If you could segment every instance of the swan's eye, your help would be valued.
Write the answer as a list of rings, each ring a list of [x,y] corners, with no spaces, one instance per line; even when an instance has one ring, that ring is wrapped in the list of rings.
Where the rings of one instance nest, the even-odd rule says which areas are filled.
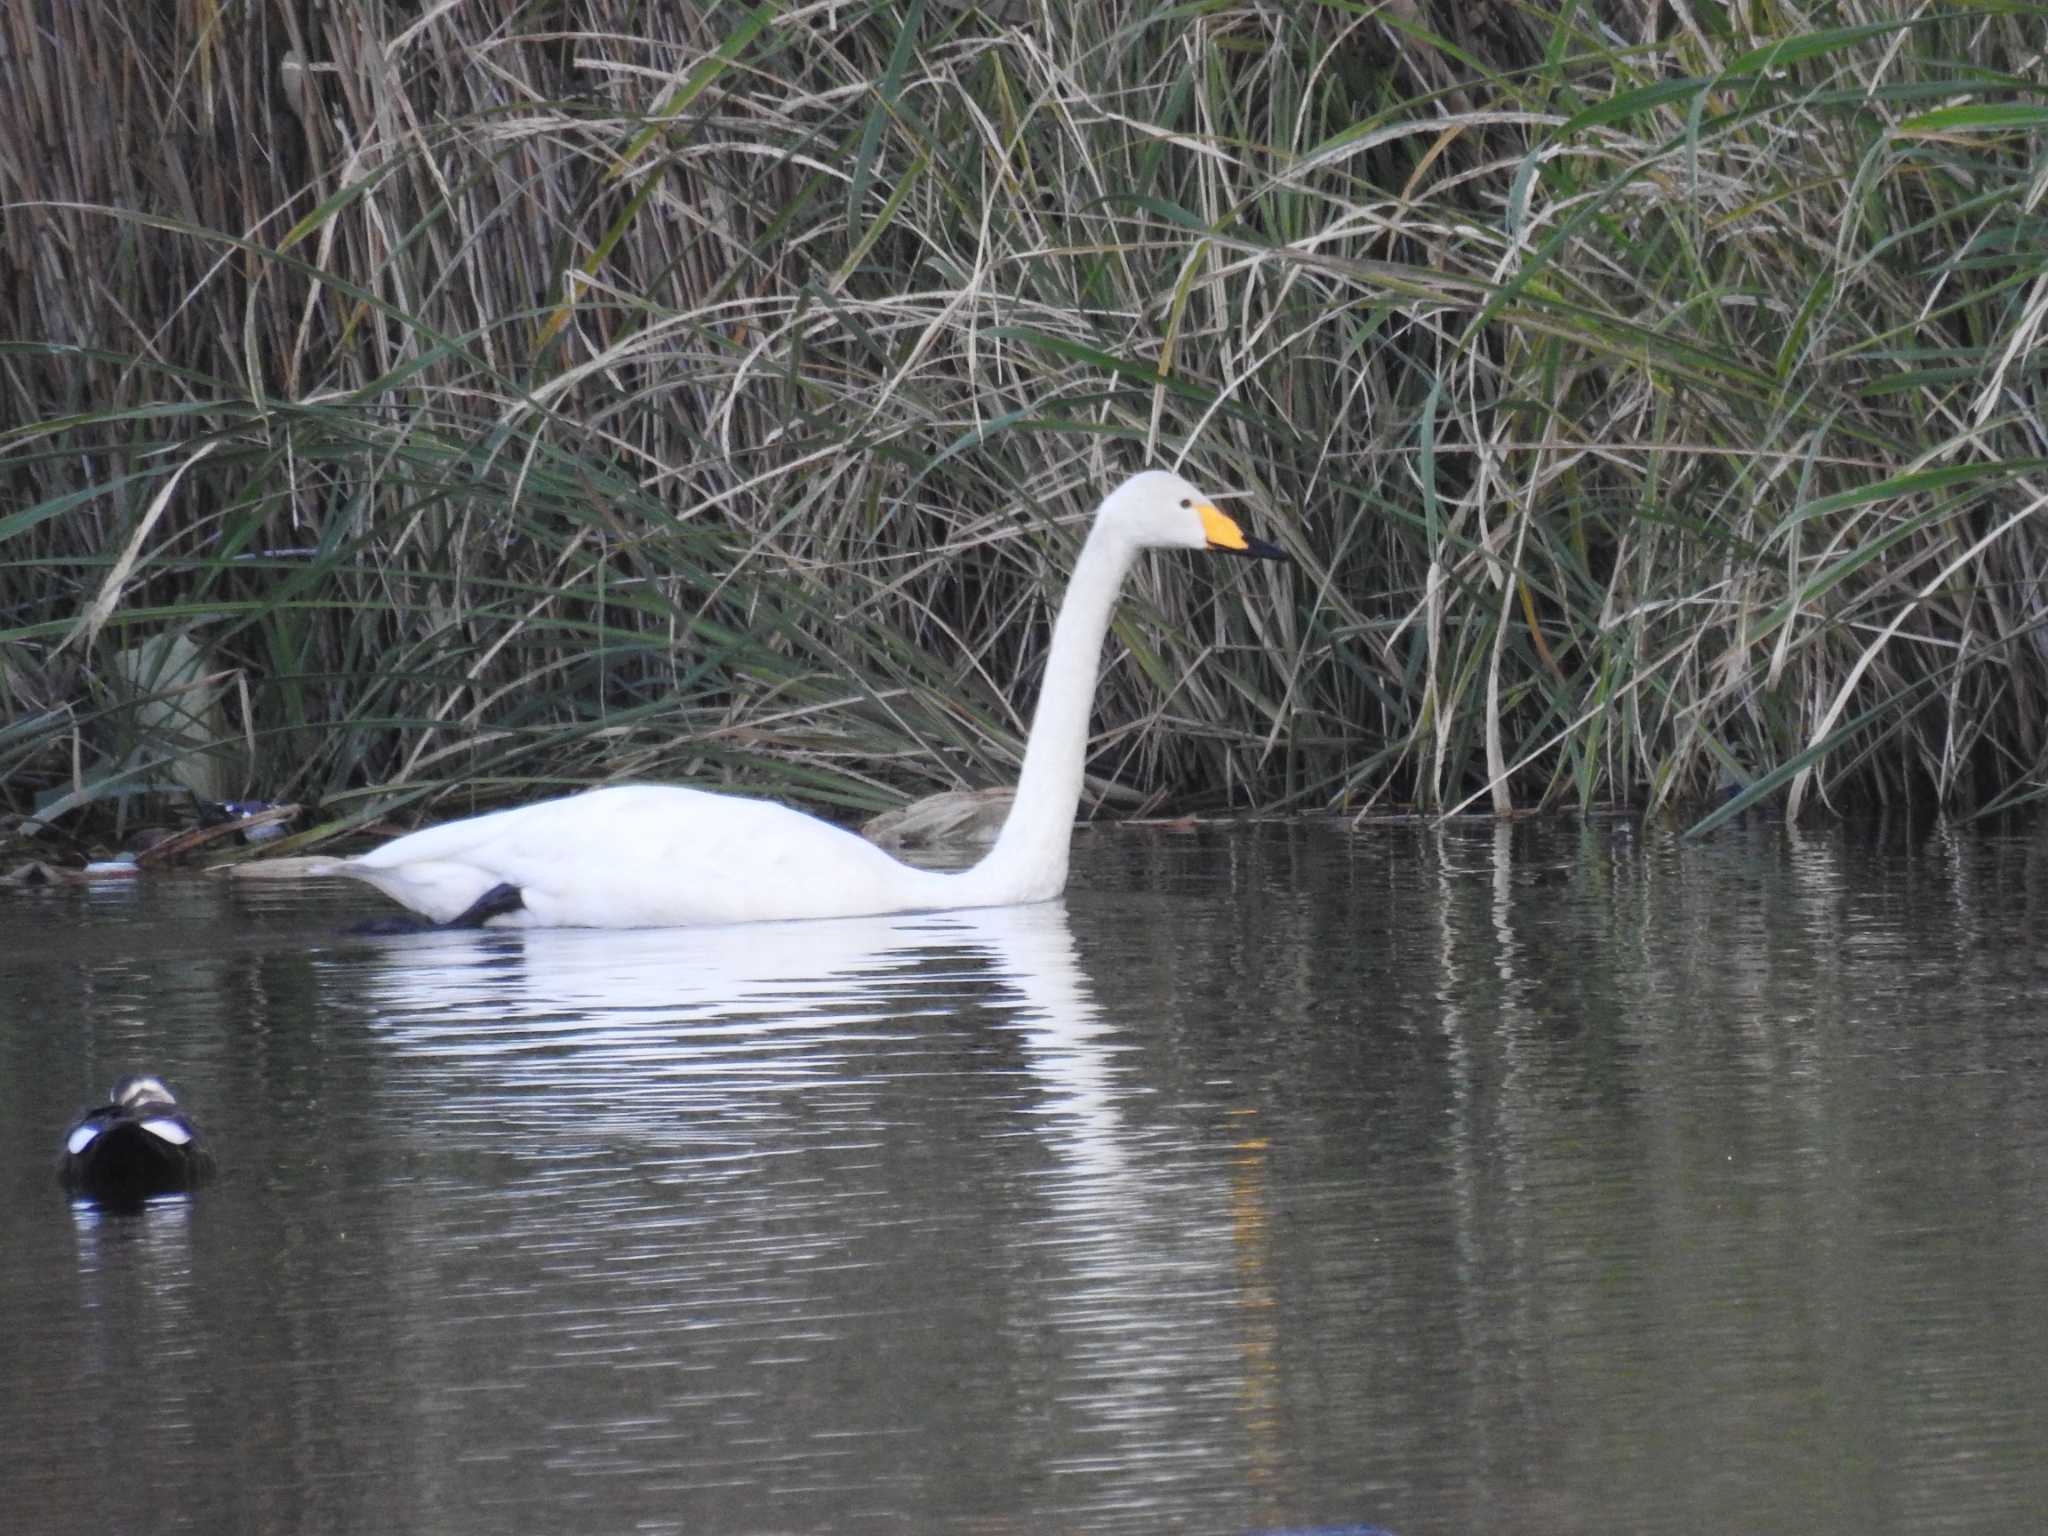
[[[1186,498],[1182,498],[1179,504],[1182,509],[1191,509],[1192,505],[1191,499]]]

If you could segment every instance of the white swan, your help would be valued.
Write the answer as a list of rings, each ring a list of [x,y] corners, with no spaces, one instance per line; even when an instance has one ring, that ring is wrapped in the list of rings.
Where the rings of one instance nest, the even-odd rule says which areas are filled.
[[[967,870],[949,873],[911,868],[849,831],[779,804],[676,786],[616,786],[479,816],[405,835],[363,856],[315,865],[312,871],[363,880],[439,925],[634,928],[837,917],[996,906],[1050,899],[1065,886],[1071,833],[1082,786],[1090,710],[1102,645],[1122,581],[1141,548],[1210,549],[1259,558],[1286,558],[1276,547],[1252,539],[1181,477],[1149,470],[1133,477],[1104,500],[1081,552],[1059,613],[1012,810],[988,856]]]

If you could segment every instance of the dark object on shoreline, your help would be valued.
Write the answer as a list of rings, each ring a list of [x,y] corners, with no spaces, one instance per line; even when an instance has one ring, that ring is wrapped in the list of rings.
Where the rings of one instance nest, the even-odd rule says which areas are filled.
[[[243,841],[254,844],[274,839],[283,835],[300,810],[300,806],[257,800],[211,802],[200,800],[197,805],[200,827],[211,829],[232,825],[240,831]]]
[[[109,1207],[135,1207],[152,1196],[188,1191],[207,1181],[214,1171],[213,1159],[202,1144],[198,1132],[160,1079],[145,1074],[125,1077],[115,1084],[111,1102],[88,1111],[67,1132],[60,1176],[65,1188],[75,1196]]]

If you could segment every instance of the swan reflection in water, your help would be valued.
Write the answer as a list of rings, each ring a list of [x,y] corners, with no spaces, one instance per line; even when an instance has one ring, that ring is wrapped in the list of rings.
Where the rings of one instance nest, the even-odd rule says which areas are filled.
[[[1123,1164],[1112,1036],[1079,965],[1062,901],[971,911],[682,929],[429,932],[380,945],[360,983],[383,1033],[407,1063],[412,1089],[433,1094],[435,1135],[458,1134],[465,1123],[501,1134],[509,1127],[576,1129],[584,1137],[644,1142],[747,1132],[744,1111],[795,1092],[872,1087],[889,1079],[959,1070],[962,1050],[989,1052],[975,1021],[992,1022],[1009,1038],[1002,1069],[1013,1074],[1020,1063],[1036,1094],[1036,1129],[1075,1171],[1106,1175]]]
[[[1130,1028],[1102,1006],[1081,962],[1063,901],[961,912],[682,930],[434,933],[333,954],[354,997],[374,1009],[372,1040],[399,1134],[427,1151],[421,1222],[481,1255],[471,1268],[442,1272],[451,1305],[488,1306],[524,1343],[499,1342],[533,1369],[611,1358],[713,1384],[734,1426],[714,1461],[731,1471],[805,1430],[819,1446],[935,1431],[916,1404],[950,1402],[947,1436],[998,1443],[1016,1432],[1015,1402],[1035,1400],[1060,1433],[1031,1453],[1042,1471],[1099,1489],[1104,1499],[1144,1499],[1148,1466],[1207,1467],[1226,1482],[1260,1437],[1246,1374],[1272,1370],[1244,1348],[1248,1280],[1229,1133],[1157,1092],[1166,1047],[1150,1003]],[[819,1396],[811,1365],[837,1359],[841,1389]],[[1150,953],[1125,950],[1118,964],[1135,973]],[[677,1409],[650,1412],[671,1433]]]

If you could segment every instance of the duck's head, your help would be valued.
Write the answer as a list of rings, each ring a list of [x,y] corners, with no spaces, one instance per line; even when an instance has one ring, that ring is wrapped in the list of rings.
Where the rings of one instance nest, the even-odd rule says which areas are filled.
[[[153,1075],[132,1075],[121,1078],[113,1087],[112,1102],[124,1108],[139,1112],[148,1108],[176,1108],[176,1100],[163,1082]]]
[[[1135,475],[1109,495],[1102,508],[1101,519],[1140,546],[1203,549],[1253,558],[1283,560],[1289,558],[1279,547],[1248,536],[1232,518],[1218,509],[1205,494],[1177,474],[1162,470],[1148,470]]]

